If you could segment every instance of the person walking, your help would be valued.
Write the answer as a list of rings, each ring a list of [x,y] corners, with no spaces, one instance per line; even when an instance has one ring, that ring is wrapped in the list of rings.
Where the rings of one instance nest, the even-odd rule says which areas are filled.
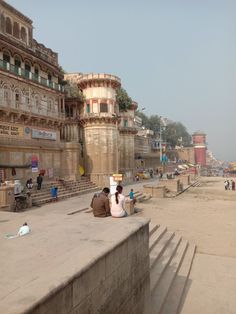
[[[110,192],[110,188],[106,187],[102,190],[102,192],[94,194],[93,199],[92,197],[91,205],[90,205],[93,210],[93,213],[95,217],[99,217],[102,218],[110,216],[110,205],[108,196]]]
[[[40,173],[37,178],[37,190],[40,190],[41,188],[42,183],[43,179],[42,175]]]
[[[115,194],[111,196],[111,213],[112,217],[117,218],[127,217],[127,213],[125,210],[125,196],[122,194],[123,188],[121,185],[118,185],[116,189],[116,193]]]

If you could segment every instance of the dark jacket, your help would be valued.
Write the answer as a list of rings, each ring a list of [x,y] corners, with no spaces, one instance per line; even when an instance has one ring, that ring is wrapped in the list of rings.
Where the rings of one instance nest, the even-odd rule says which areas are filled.
[[[43,177],[42,176],[38,176],[37,179],[37,184],[41,184],[43,180]]]
[[[105,217],[110,216],[110,207],[109,200],[107,196],[104,192],[100,192],[102,193],[96,193],[93,197],[91,204],[92,210],[93,208],[93,213],[95,217]]]

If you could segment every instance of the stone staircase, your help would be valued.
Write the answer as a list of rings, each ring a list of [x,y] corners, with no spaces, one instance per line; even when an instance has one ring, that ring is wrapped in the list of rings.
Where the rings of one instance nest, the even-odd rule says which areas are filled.
[[[151,223],[150,226],[149,236],[150,271],[151,308],[151,314],[172,314],[179,313],[182,300],[194,257],[196,246],[187,242],[173,232],[169,232],[166,227],[164,227]]]
[[[31,194],[32,198],[32,204],[35,206],[39,206],[52,201],[50,190],[52,184],[55,184],[58,188],[58,200],[62,200],[68,198],[80,195],[89,192],[97,191],[98,187],[87,178],[86,177],[82,177],[79,181],[67,180],[62,183],[63,182],[47,182],[43,183],[41,190],[38,190],[34,189]]]

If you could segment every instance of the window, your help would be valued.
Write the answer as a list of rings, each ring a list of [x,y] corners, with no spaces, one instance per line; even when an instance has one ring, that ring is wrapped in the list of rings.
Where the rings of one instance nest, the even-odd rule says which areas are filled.
[[[86,113],[90,113],[90,104],[86,104]]]
[[[34,73],[34,78],[37,82],[39,79],[39,69],[36,67],[35,66]]]
[[[128,127],[128,120],[124,120],[124,127]]]
[[[100,103],[100,112],[108,112],[108,104],[106,103]]]
[[[25,43],[27,40],[26,29],[23,27],[21,27],[21,38]]]
[[[9,54],[4,52],[3,55],[3,61],[8,62],[6,63],[10,63],[10,55]]]
[[[5,29],[5,17],[3,13],[1,15],[1,24],[0,22],[1,29],[4,33]]]
[[[29,79],[30,75],[31,68],[30,64],[26,62],[25,65],[25,77]]]
[[[17,38],[21,37],[20,36],[19,25],[17,22],[14,22],[13,29],[13,36]]]
[[[16,67],[20,68],[21,66],[21,60],[17,57],[16,57],[14,62]]]
[[[12,23],[9,17],[7,17],[6,20],[6,33],[11,34],[12,34]]]

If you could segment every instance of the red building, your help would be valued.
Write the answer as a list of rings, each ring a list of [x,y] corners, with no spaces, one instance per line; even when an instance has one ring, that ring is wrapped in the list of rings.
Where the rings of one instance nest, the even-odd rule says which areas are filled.
[[[195,161],[196,164],[200,164],[202,166],[206,166],[206,148],[207,150],[206,143],[206,134],[202,132],[196,131],[192,136],[193,143],[194,147]]]

